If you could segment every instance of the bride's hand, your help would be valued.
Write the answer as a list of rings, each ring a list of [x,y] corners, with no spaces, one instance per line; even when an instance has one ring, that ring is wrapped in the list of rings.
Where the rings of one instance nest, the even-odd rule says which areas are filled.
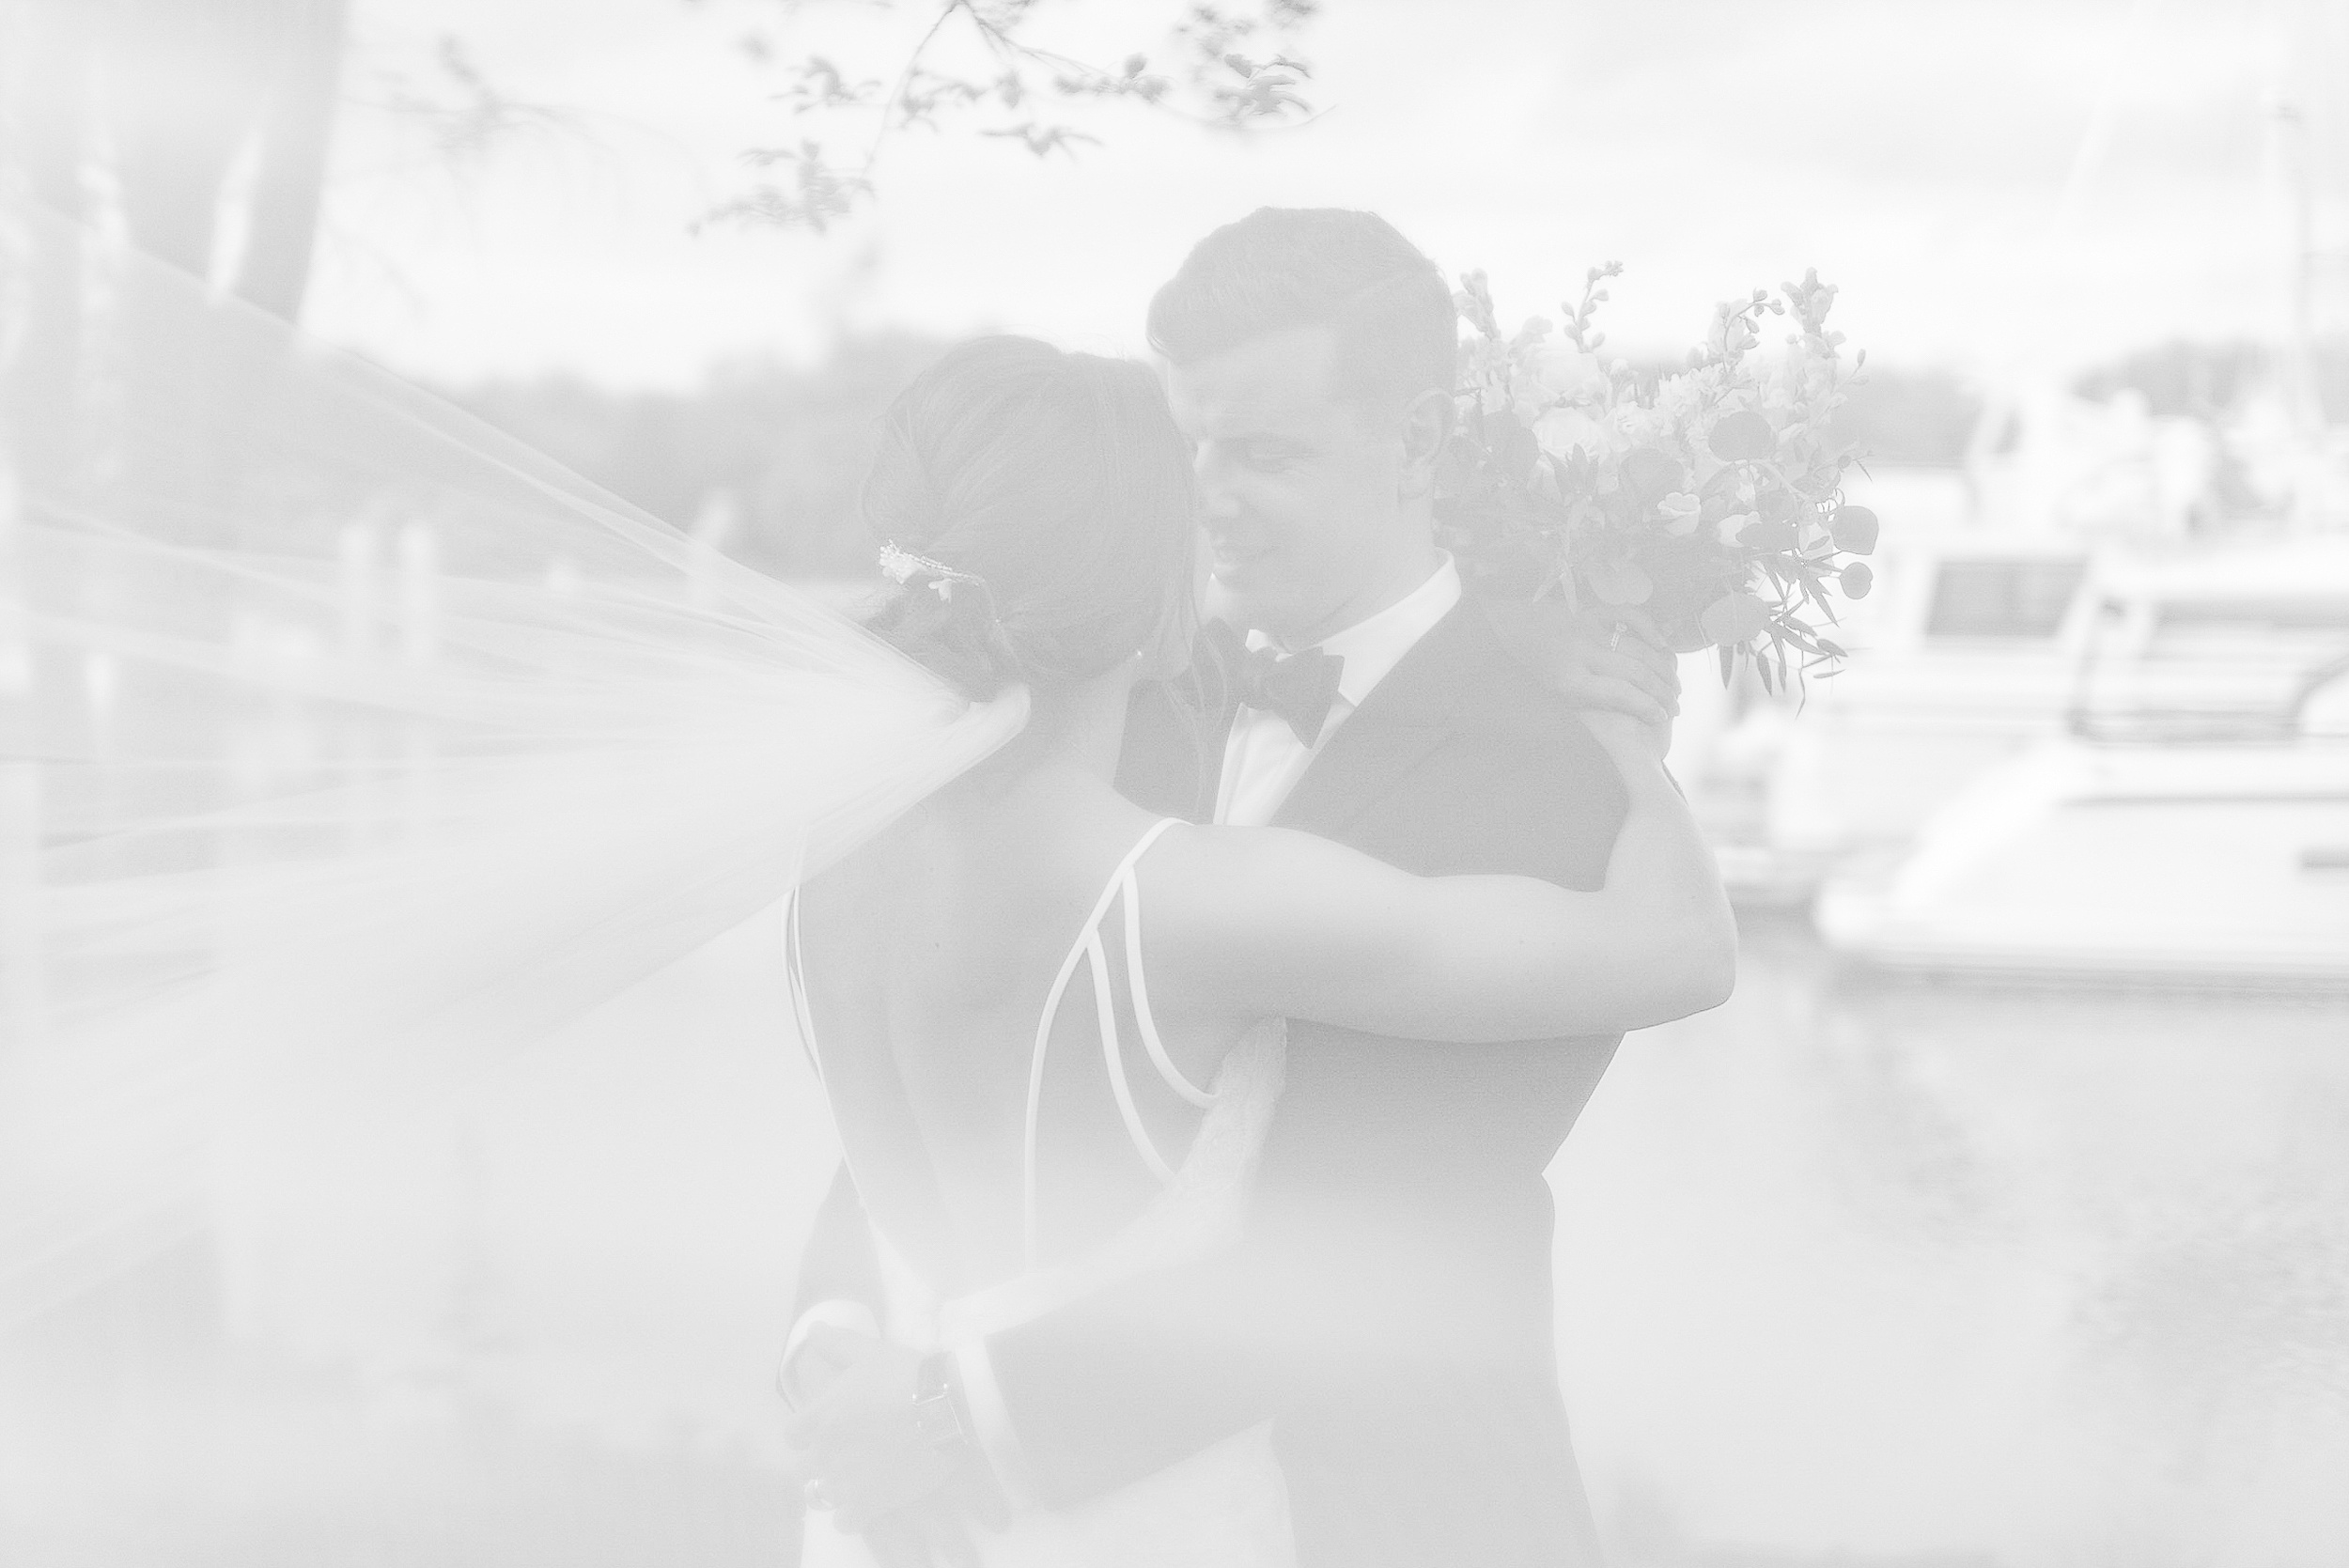
[[[1573,613],[1548,601],[1528,604],[1501,600],[1485,606],[1496,631],[1515,658],[1544,685],[1584,711],[1610,711],[1654,722],[1667,722],[1680,710],[1678,660],[1654,621],[1637,607],[1611,608],[1600,613]]]

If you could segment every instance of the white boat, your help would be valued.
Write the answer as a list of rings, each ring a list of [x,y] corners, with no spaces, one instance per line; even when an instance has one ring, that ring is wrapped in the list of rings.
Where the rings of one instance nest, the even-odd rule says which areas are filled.
[[[2067,734],[1979,777],[1933,815],[1906,852],[1828,879],[1813,908],[1820,934],[1838,952],[1889,969],[1996,975],[2349,986],[2349,540],[2244,551],[2123,575],[2107,582],[2095,610],[2098,625],[2077,675]]]
[[[2061,733],[2082,649],[2092,625],[2093,552],[2083,543],[2047,535],[1961,530],[1887,539],[1875,596],[1849,608],[1848,628],[1834,634],[1854,651],[1841,674],[1810,682],[1799,711],[1758,714],[1778,732],[1767,776],[1762,835],[1769,856],[1783,867],[1811,867],[1812,877],[1851,856],[1906,845],[1932,813],[1984,770]]]

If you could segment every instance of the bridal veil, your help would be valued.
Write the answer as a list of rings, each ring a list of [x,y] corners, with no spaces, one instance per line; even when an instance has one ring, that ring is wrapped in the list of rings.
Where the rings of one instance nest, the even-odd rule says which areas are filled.
[[[513,1049],[747,919],[1018,732],[1024,695],[974,706],[830,607],[697,544],[430,396],[42,210],[0,200],[0,379],[8,392],[0,503],[0,1325],[65,1298],[202,1225],[206,1172],[287,1104],[306,1114],[439,1093],[484,1057]]]

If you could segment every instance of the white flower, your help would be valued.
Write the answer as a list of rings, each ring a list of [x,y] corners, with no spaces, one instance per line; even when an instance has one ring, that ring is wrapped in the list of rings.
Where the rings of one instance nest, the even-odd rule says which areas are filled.
[[[1659,412],[1674,420],[1694,415],[1720,393],[1719,379],[1711,366],[1701,370],[1681,372],[1663,380],[1656,390],[1655,406]]]
[[[1662,407],[1645,407],[1631,404],[1617,406],[1612,423],[1617,445],[1626,450],[1641,445],[1666,446],[1672,443],[1676,436],[1676,416],[1672,411]]]
[[[1533,430],[1539,444],[1546,451],[1562,458],[1578,445],[1594,458],[1602,454],[1601,428],[1597,421],[1576,408],[1561,407],[1548,410],[1534,422]]]
[[[1657,505],[1665,520],[1665,532],[1672,536],[1685,536],[1694,532],[1700,520],[1701,503],[1698,497],[1685,492],[1675,491],[1663,497]]]

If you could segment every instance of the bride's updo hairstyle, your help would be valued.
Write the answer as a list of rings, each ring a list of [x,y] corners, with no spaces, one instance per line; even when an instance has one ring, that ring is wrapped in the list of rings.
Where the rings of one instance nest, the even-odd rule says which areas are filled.
[[[1016,682],[1045,691],[1102,675],[1182,624],[1191,605],[1192,479],[1189,453],[1154,375],[1141,364],[1060,350],[1034,339],[996,335],[957,346],[904,390],[883,418],[878,452],[859,499],[863,523],[883,545],[947,569],[949,576],[900,564],[910,573],[870,625],[874,631],[979,701]]]

